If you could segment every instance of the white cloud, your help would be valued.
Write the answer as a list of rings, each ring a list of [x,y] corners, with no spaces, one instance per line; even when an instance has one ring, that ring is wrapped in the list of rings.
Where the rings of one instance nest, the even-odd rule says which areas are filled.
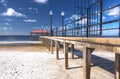
[[[3,19],[7,21],[12,21],[12,19],[6,18],[8,19]]]
[[[81,20],[76,22],[76,24],[87,24],[87,18],[85,18]]]
[[[120,7],[115,7],[117,8],[112,9],[108,11],[107,10],[107,15],[110,16],[116,17],[119,16],[120,8]]]
[[[7,2],[5,1],[7,0],[1,0],[0,2],[3,3]]]
[[[38,3],[43,3],[43,4],[47,2],[49,0],[33,0]]]
[[[31,19],[26,19],[28,20],[24,20],[24,22],[37,22],[37,20]]]
[[[23,8],[19,8],[19,10],[24,11],[22,10],[26,10]]]
[[[2,30],[6,32],[7,32],[13,29],[12,27],[3,27]]]
[[[30,8],[27,8],[33,12],[38,13],[38,9],[37,8],[29,7]]]
[[[5,23],[5,25],[11,25],[9,23]]]
[[[66,25],[66,29],[69,29],[70,28],[69,24],[67,27]],[[58,30],[62,30],[62,27],[59,27]],[[65,26],[63,28],[65,31]]]
[[[104,16],[101,18],[104,20],[107,18]]]
[[[12,8],[8,8],[7,11],[2,14],[4,16],[13,16],[20,17],[24,17],[26,16],[22,14],[17,12],[13,9]]]
[[[7,1],[6,0],[2,0],[0,2],[6,7],[7,7],[7,3],[6,5]]]
[[[81,18],[81,15],[78,15],[74,14],[70,17],[65,19],[65,20],[70,21],[71,20],[75,20],[73,19],[77,20]],[[87,18],[83,18],[83,19],[76,22],[76,24],[86,24],[87,22]]]
[[[3,27],[3,30],[6,31],[8,30],[7,27]]]
[[[27,9],[32,10],[39,10],[36,8],[30,7]]]
[[[80,19],[81,16],[79,15],[74,14],[70,17],[65,19],[66,20],[73,20],[76,19],[74,20]]]

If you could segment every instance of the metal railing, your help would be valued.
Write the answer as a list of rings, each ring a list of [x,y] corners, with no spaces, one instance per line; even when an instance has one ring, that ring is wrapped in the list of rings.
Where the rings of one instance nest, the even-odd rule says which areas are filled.
[[[54,36],[71,36],[78,37],[76,36],[81,37],[120,37],[120,4],[118,4],[114,6],[104,9],[103,8],[103,1],[106,1],[104,0],[99,0],[95,1],[95,2],[91,4],[86,7],[87,6],[82,6],[78,5],[74,7],[77,8],[80,10],[79,13],[75,13],[78,18],[68,23],[64,24],[64,30],[62,34],[62,30],[61,28],[62,26],[55,28],[54,29]],[[113,13],[112,12],[112,11],[117,11]],[[86,8],[83,8],[84,7]]]

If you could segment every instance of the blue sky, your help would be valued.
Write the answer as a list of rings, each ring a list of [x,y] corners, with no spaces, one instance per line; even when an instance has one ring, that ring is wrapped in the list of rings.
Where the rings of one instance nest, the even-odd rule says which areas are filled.
[[[0,35],[28,35],[32,30],[37,29],[41,29],[43,27],[49,29],[49,24],[50,26],[49,19],[50,21],[49,12],[51,9],[54,13],[53,18],[53,26],[56,27],[61,26],[61,12],[64,11],[65,11],[65,21],[66,23],[72,20],[76,17],[74,13],[74,1],[76,0],[0,0]],[[105,20],[109,20],[106,18],[110,18],[112,19],[118,17],[118,13],[116,12],[113,13],[113,11],[117,11],[120,10],[120,7],[119,7],[112,11],[110,11],[105,13],[103,19]],[[116,4],[120,4],[120,0],[104,0],[104,8],[110,7]],[[95,1],[93,0],[89,1],[91,2]]]

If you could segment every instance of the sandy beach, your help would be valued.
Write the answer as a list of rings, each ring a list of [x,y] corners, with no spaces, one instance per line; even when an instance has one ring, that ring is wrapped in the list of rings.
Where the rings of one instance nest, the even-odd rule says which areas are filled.
[[[76,53],[75,59],[71,59],[71,55],[69,52],[69,69],[67,70],[64,69],[64,54],[62,50],[60,52],[60,59],[58,60],[54,59],[57,57],[55,57],[56,55],[54,51],[54,54],[50,54],[46,48],[41,45],[31,45],[29,46],[0,46],[0,79],[82,79],[82,53],[78,52],[80,51],[75,50],[75,55]],[[93,63],[91,65],[91,71],[92,69],[91,75],[91,79],[114,79],[114,55],[113,53],[109,54],[111,52],[101,51],[95,50],[97,51],[93,52],[92,59]],[[103,54],[102,52],[107,52]],[[80,56],[77,56],[78,55]],[[109,59],[111,60],[108,60]]]

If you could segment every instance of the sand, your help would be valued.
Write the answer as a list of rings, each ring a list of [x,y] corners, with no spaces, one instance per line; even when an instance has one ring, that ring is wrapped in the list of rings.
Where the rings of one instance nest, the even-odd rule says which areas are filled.
[[[75,60],[71,59],[71,55],[69,52],[69,69],[67,70],[64,69],[64,54],[62,50],[60,52],[60,59],[58,60],[55,59],[56,54],[50,54],[46,48],[41,45],[20,46],[14,45],[16,46],[0,46],[0,79],[82,79],[82,53],[78,52],[80,51],[75,51],[75,54],[80,56],[75,56]],[[100,51],[96,50],[97,51],[93,52],[92,58],[91,71],[91,79],[114,79],[114,71],[113,73],[114,65],[114,54],[109,52],[104,51]]]
[[[10,46],[12,47],[8,46],[1,46],[0,49],[0,79],[71,79],[67,74],[63,69],[62,70],[58,64],[57,66],[57,61],[55,59],[55,55],[51,55],[46,49],[46,48],[38,46]]]

